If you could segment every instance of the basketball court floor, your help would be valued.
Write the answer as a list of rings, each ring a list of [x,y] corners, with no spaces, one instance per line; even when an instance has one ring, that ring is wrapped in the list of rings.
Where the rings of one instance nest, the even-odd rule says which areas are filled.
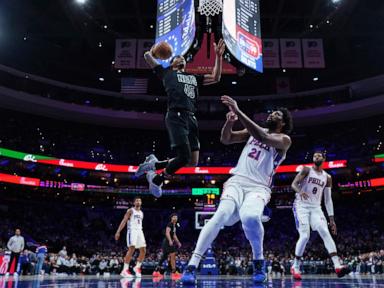
[[[118,276],[105,277],[89,276],[58,276],[38,277],[26,276],[17,278],[9,277],[0,277],[0,288],[69,288],[73,287],[90,288],[134,288],[157,287],[162,288],[175,287],[203,287],[207,288],[222,287],[234,287],[238,288],[245,287],[264,287],[305,288],[310,287],[314,288],[321,287],[333,287],[337,288],[348,287],[366,287],[375,288],[384,287],[384,275],[370,276],[346,276],[345,278],[339,279],[333,276],[319,276],[307,276],[301,281],[293,281],[290,277],[270,279],[266,284],[254,285],[249,277],[215,276],[199,277],[196,285],[190,286],[185,286],[179,282],[166,279],[155,281],[150,277],[145,276],[141,279],[123,279]]]

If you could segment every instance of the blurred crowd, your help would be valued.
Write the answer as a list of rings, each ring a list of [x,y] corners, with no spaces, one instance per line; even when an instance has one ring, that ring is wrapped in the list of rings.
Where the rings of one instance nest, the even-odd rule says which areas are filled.
[[[48,247],[48,251],[41,270],[51,274],[116,274],[120,272],[126,250],[125,237],[118,243],[113,238],[114,233],[125,211],[109,207],[100,207],[92,208],[77,204],[63,202],[59,199],[46,202],[40,200],[35,202],[30,199],[26,202],[20,201],[3,200],[0,206],[0,242],[1,252],[5,252],[6,244],[15,227],[21,228],[26,244],[21,259],[23,274],[34,274],[37,258],[34,247],[43,244]],[[355,273],[383,273],[384,253],[383,247],[384,239],[382,217],[382,206],[384,202],[380,197],[365,196],[358,199],[343,198],[335,202],[335,211],[338,234],[335,238],[342,262],[350,265]],[[290,209],[276,209],[272,210],[272,219],[265,224],[265,253],[270,273],[279,273],[288,274],[290,265],[294,258],[294,246],[298,236]],[[249,274],[252,270],[250,248],[239,223],[233,226],[225,228],[214,243],[213,248],[220,274]],[[143,266],[143,274],[150,274],[156,265],[161,253],[160,249],[165,227],[171,212],[144,201],[144,231],[147,243],[147,253]],[[180,271],[184,268],[193,250],[199,231],[194,229],[194,210],[186,204],[180,204],[183,208],[178,209],[180,227],[178,231],[182,246],[178,252],[177,264]],[[305,251],[302,268],[305,273],[332,273],[333,267],[321,239],[314,231]],[[23,206],[23,213],[18,209]]]

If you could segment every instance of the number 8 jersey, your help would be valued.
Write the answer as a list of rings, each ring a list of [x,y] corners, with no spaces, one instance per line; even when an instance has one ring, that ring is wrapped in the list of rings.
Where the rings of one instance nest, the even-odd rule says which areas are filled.
[[[286,155],[281,156],[275,148],[267,145],[258,140],[251,136],[248,140],[242,152],[236,167],[232,169],[231,174],[245,177],[261,185],[265,186],[269,188],[272,184],[272,179],[276,169],[284,160]]]
[[[310,197],[306,200],[302,199],[297,193],[295,202],[299,204],[305,205],[316,206],[321,206],[323,191],[327,183],[328,174],[323,170],[320,172],[315,171],[312,166],[309,169],[308,175],[304,178],[300,184],[300,188],[302,192],[306,193]]]

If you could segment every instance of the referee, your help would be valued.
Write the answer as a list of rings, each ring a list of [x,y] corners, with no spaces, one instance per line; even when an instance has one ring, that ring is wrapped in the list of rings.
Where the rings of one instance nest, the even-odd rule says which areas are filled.
[[[8,268],[6,275],[7,276],[8,276],[12,265],[13,260],[15,259],[15,269],[14,276],[18,276],[17,272],[17,268],[20,255],[20,254],[24,249],[25,242],[24,241],[24,237],[21,236],[21,232],[20,228],[15,230],[15,235],[10,238],[7,244],[7,248],[11,251],[11,255]]]
[[[172,271],[171,276],[172,280],[178,280],[181,276],[181,274],[177,272],[176,267],[176,245],[179,249],[181,247],[181,243],[178,238],[176,234],[178,223],[178,217],[176,213],[173,213],[170,217],[170,221],[166,227],[164,239],[162,243],[162,255],[154,272],[152,277],[160,277],[164,276],[160,273],[163,262],[169,257]]]

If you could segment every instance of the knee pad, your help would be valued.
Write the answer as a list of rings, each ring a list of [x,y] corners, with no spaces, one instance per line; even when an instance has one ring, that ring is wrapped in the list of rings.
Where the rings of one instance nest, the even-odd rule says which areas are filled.
[[[244,214],[246,215],[242,215],[241,219],[243,226],[249,228],[258,227],[256,226],[260,224],[262,225],[261,217],[260,215],[256,215]]]
[[[309,240],[310,236],[310,231],[309,226],[303,226],[301,227],[300,227],[298,232],[299,232],[300,237],[302,240],[307,242]]]

